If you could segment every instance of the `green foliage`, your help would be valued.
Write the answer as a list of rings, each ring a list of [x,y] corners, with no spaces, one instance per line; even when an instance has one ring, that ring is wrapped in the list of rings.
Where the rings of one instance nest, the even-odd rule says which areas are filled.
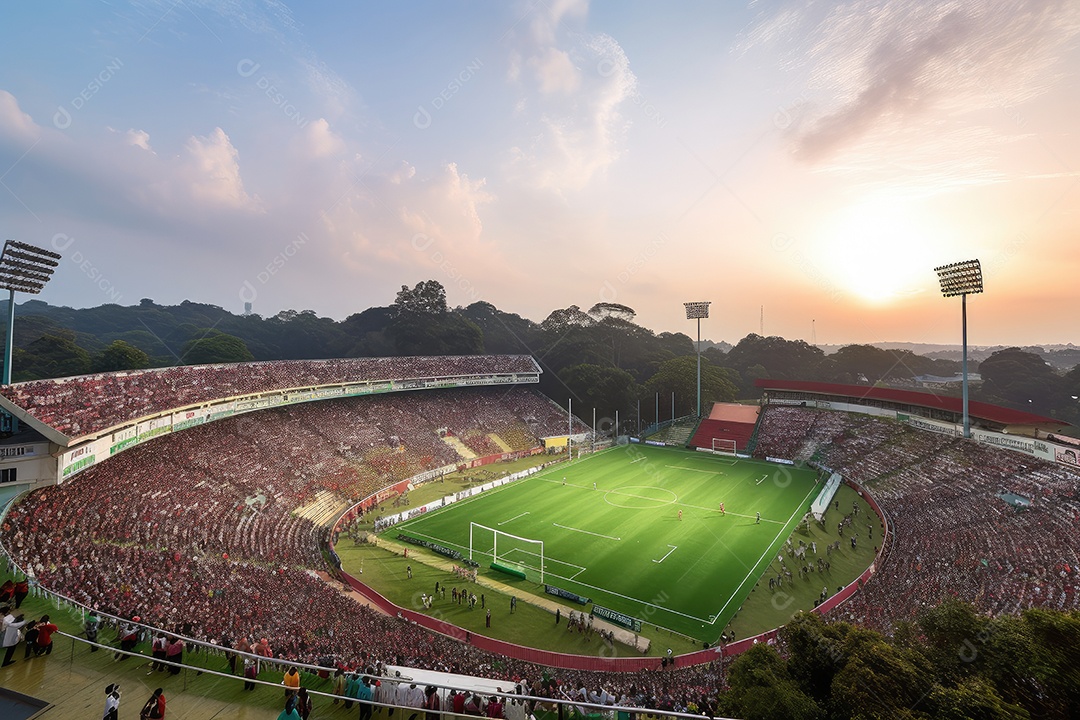
[[[150,366],[150,358],[145,352],[122,340],[115,340],[93,360],[93,372],[106,372],[124,370],[144,369]]]
[[[697,359],[694,355],[670,359],[661,363],[655,374],[644,384],[648,397],[658,393],[663,397],[670,397],[671,393],[675,393],[677,415],[696,414],[697,392]],[[736,383],[729,370],[714,366],[703,357],[701,364],[701,391],[702,413],[706,412],[709,403],[718,401],[723,402],[734,400],[739,392]]]
[[[979,365],[979,372],[982,377],[980,396],[990,401],[1020,409],[1046,413],[1058,411],[1074,404],[1070,397],[1068,382],[1056,373],[1053,369],[1040,355],[1015,348],[996,351]]]
[[[831,697],[833,716],[839,718],[877,718],[916,717],[913,712],[933,685],[932,665],[919,651],[897,648],[882,638],[871,642],[861,642],[849,656],[843,668],[833,678]]]
[[[626,371],[612,367],[593,364],[579,364],[564,369],[560,374],[560,378],[570,393],[587,407],[595,407],[599,416],[614,417],[615,411],[630,407],[638,396],[637,387],[632,376]]]
[[[722,713],[750,720],[810,720],[823,716],[816,701],[801,691],[796,683],[788,674],[786,665],[775,649],[765,644],[757,644],[738,657],[731,667],[729,676],[730,692],[723,698]]]
[[[91,369],[91,359],[89,353],[74,342],[74,333],[68,330],[58,330],[53,334],[46,334],[30,343],[17,357],[13,354],[13,381],[43,378],[64,377],[87,374]]]
[[[234,336],[210,330],[205,336],[194,339],[185,344],[183,351],[183,359],[185,363],[194,365],[205,364],[247,362],[255,359],[242,339]]]

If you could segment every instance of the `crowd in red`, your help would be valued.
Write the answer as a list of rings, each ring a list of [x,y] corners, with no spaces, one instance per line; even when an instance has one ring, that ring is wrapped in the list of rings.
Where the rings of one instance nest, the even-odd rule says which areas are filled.
[[[424,470],[462,459],[439,435],[452,433],[467,444],[492,433],[513,447],[566,431],[566,416],[546,398],[520,387],[429,391],[310,403],[235,417],[164,436],[124,452],[58,486],[37,490],[10,510],[0,536],[16,562],[45,587],[90,606],[209,642],[268,639],[277,658],[314,663],[327,657],[352,668],[382,662],[520,681],[541,678],[540,667],[491,654],[362,607],[316,576],[327,529],[294,512],[318,493],[331,492],[344,504]],[[790,407],[768,407],[759,426],[757,454],[819,461],[871,490],[889,516],[895,536],[878,574],[840,612],[882,629],[951,594],[970,599],[989,612],[1010,612],[1029,605],[1076,608],[1076,537],[1080,522],[1077,476],[1067,469],[1021,455],[871,417]],[[619,675],[559,671],[560,684],[532,687],[535,694],[559,695],[577,688],[667,710],[703,705],[722,682],[715,664]],[[1032,500],[1022,511],[998,496],[1005,490]]]
[[[487,377],[499,374],[540,372],[531,356],[446,356],[442,357],[402,357],[283,361],[197,366],[184,366],[23,382],[0,388],[0,394],[44,423],[73,438],[123,424],[132,420],[168,410],[226,398],[238,397],[271,391],[380,380],[406,381],[418,379],[456,377]]]
[[[920,609],[952,596],[971,601],[990,614],[1011,613],[1029,607],[1080,608],[1080,554],[1076,538],[1080,530],[1080,477],[1075,470],[1026,455],[944,435],[912,429],[900,423],[868,416],[796,407],[770,406],[764,411],[756,454],[805,460],[813,458],[868,489],[887,514],[894,540],[878,574],[840,610],[845,617],[885,630],[898,620],[912,619]]]

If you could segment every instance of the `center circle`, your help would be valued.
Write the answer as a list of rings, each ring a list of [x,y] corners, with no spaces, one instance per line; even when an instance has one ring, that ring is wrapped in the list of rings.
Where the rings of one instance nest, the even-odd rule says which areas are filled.
[[[678,501],[677,494],[667,489],[649,486],[628,486],[615,490],[607,491],[604,498],[607,503],[615,507],[630,509],[650,509],[672,504]]]

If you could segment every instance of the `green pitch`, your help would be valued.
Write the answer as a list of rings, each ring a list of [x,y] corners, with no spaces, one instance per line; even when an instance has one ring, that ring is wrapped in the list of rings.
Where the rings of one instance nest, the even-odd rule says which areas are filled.
[[[757,461],[651,446],[633,445],[611,449],[452,504],[386,530],[391,537],[401,533],[469,552],[471,528],[473,533],[473,556],[485,570],[492,561],[494,533],[470,525],[476,523],[519,537],[544,541],[544,582],[590,598],[594,602],[655,625],[713,643],[789,537],[820,489],[813,471]],[[504,535],[498,538],[498,555],[503,564],[527,568],[529,580],[539,580],[540,554],[538,545],[516,541]]]

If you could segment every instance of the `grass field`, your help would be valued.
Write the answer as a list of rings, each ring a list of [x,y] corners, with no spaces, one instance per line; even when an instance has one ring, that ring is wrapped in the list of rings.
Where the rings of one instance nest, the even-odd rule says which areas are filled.
[[[514,535],[544,542],[544,581],[587,597],[598,604],[703,641],[714,642],[801,519],[818,491],[815,472],[755,461],[666,448],[634,445],[608,450],[423,515],[386,531],[390,538],[402,533],[468,552],[471,522]],[[539,546],[499,536],[499,558],[531,568],[530,579],[539,579]],[[474,529],[474,557],[484,568],[490,562],[495,533]],[[726,513],[718,512],[723,501]]]

